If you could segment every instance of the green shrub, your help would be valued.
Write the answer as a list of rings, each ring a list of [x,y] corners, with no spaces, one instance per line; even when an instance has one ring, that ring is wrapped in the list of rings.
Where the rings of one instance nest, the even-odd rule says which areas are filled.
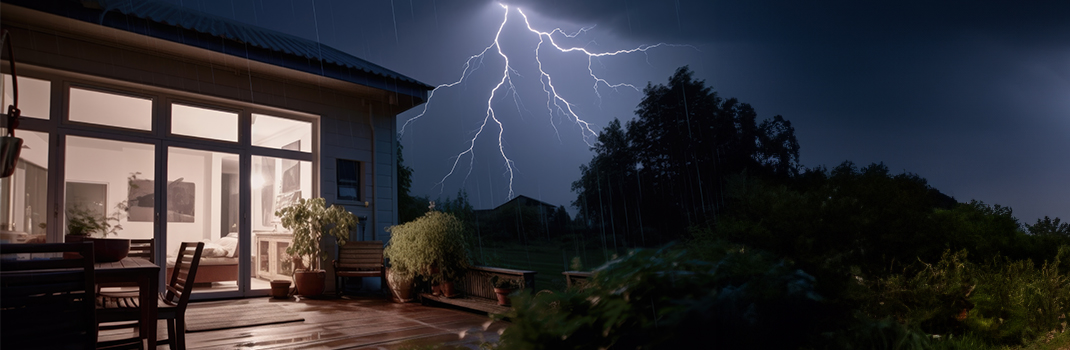
[[[908,269],[917,272],[892,275],[870,283],[873,294],[865,308],[870,315],[892,317],[904,324],[918,326],[925,332],[956,340],[940,346],[952,348],[973,344],[977,341],[992,345],[1017,345],[1028,344],[1056,330],[1060,330],[1070,312],[1070,278],[1059,270],[1063,256],[1070,253],[1070,249],[1062,248],[1055,260],[1037,267],[1029,260],[1014,260],[1007,258],[996,258],[983,265],[977,265],[967,261],[965,250],[954,253],[947,252],[936,264],[919,263],[920,268]]]
[[[1058,270],[1059,260],[1037,267],[1029,260],[1014,261],[1006,258],[998,258],[990,262],[984,277],[973,300],[977,307],[970,312],[970,318],[977,320],[970,323],[975,331],[983,332],[985,336],[1000,343],[1015,344],[1026,343],[1058,327],[1060,322],[1070,313],[1070,279]]]
[[[701,344],[715,348],[799,348],[815,334],[821,312],[821,298],[813,293],[814,278],[782,261],[775,261],[757,252],[737,251],[716,262],[691,259],[683,250],[667,247],[656,250],[636,250],[597,269],[585,288],[556,293],[544,291],[532,296],[514,298],[513,324],[505,330],[495,348],[506,349],[688,348]]]
[[[433,282],[439,282],[445,280],[456,281],[470,265],[465,227],[461,220],[451,214],[432,210],[420,217],[405,224],[388,227],[387,231],[391,233],[391,238],[384,250],[384,257],[388,259],[393,272],[406,277],[419,276]],[[439,273],[431,273],[430,268],[434,265],[440,269]]]
[[[973,306],[969,299],[977,284],[977,268],[966,260],[967,253],[963,250],[955,253],[945,252],[942,258],[935,264],[919,262],[920,268],[913,268],[917,272],[911,276],[903,275],[894,275],[871,282],[873,294],[867,307],[870,314],[880,317],[887,316],[907,325],[917,326],[931,334],[962,333],[964,325],[958,320],[964,310],[969,311]]]

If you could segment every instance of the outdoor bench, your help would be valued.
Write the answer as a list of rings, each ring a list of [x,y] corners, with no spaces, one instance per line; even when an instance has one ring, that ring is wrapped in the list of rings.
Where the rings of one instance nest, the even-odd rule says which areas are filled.
[[[504,314],[510,310],[510,306],[500,306],[497,302],[497,297],[490,282],[491,276],[499,276],[499,278],[523,279],[523,292],[533,293],[535,289],[535,271],[519,270],[481,266],[472,266],[467,271],[461,281],[455,283],[455,288],[459,291],[461,296],[453,298],[448,298],[444,296],[435,296],[430,293],[420,293],[420,302],[426,304],[434,302],[453,305],[468,309],[486,312],[490,314]]]
[[[338,247],[338,259],[334,260],[333,264],[336,281],[336,294],[340,296],[346,288],[346,277],[379,277],[381,281],[381,286],[385,286],[385,271],[383,254],[384,246],[382,241],[349,241]]]
[[[587,283],[588,279],[592,276],[593,272],[573,271],[565,271],[561,273],[566,277],[566,286],[569,288],[576,286],[581,286]]]

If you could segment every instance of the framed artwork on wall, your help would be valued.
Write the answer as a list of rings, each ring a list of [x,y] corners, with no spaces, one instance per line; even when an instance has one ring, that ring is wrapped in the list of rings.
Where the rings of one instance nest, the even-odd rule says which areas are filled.
[[[136,179],[129,181],[128,192],[128,221],[133,222],[152,222],[154,209],[154,180]]]
[[[195,222],[195,212],[196,196],[195,198],[196,185],[191,182],[184,182],[182,178],[168,183],[167,189],[168,193],[167,204],[167,218],[168,222]]]
[[[195,195],[196,185],[191,182],[184,182],[182,177],[168,183],[167,222],[195,222]],[[128,208],[128,222],[153,222],[154,192],[154,181],[146,179],[137,179],[129,181]]]
[[[261,190],[260,206],[261,210],[261,220],[260,224],[265,227],[271,227],[272,223],[275,219],[274,211],[275,191],[275,158],[262,157],[260,165],[260,176],[262,177],[263,183]]]
[[[294,160],[282,159],[281,163],[283,171],[281,189],[280,193],[284,194],[292,192],[299,191],[301,182],[300,175],[300,162]],[[300,150],[300,139],[284,146],[283,149],[290,150]]]

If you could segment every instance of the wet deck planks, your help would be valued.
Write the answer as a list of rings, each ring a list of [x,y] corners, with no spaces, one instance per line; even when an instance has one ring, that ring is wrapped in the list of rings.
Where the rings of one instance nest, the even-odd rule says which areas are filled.
[[[190,303],[190,309],[225,305],[246,304],[253,308],[257,305],[270,303],[281,306],[289,312],[294,312],[305,318],[304,322],[299,322],[190,333],[186,335],[187,349],[389,349],[439,344],[476,349],[483,341],[497,341],[498,332],[509,324],[499,321],[493,322],[485,315],[441,307],[423,306],[417,303],[397,304],[380,297],[360,297],[320,300],[274,300],[266,298],[260,298]],[[165,324],[160,323],[161,339],[166,337]],[[114,334],[102,334],[100,338],[105,339]],[[158,349],[167,349],[165,344]]]

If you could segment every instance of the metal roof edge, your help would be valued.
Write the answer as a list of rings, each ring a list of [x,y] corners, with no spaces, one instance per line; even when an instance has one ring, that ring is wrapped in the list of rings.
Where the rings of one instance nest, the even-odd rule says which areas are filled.
[[[64,17],[82,21],[256,61],[411,96],[419,100],[414,106],[427,101],[427,92],[434,87],[386,68],[351,55],[324,44],[171,4],[147,0],[55,0],[51,1],[29,0],[4,0],[4,2]]]

